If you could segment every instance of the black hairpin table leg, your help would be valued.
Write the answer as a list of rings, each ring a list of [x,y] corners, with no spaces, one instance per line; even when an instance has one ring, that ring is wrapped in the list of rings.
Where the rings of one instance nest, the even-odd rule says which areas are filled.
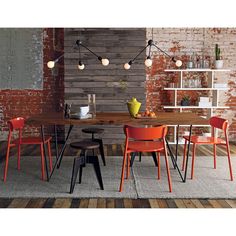
[[[46,154],[47,156],[46,151],[45,139],[44,130],[44,125],[41,125],[41,136],[43,144],[43,151],[45,163],[46,174],[47,176],[47,181],[49,181],[49,176],[48,169],[47,158]]]
[[[59,153],[57,160],[56,158],[56,162],[53,167],[52,171],[50,175],[50,179],[51,178],[54,172],[56,167],[59,168],[61,163],[61,161],[63,157],[63,156],[66,146],[68,140],[71,132],[73,128],[73,125],[70,125],[67,135],[67,136],[65,140],[65,142],[60,152],[60,155]]]

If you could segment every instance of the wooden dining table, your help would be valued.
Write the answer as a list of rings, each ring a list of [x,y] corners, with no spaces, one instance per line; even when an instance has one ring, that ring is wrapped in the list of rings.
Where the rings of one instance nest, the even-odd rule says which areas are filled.
[[[45,137],[44,130],[45,125],[53,125],[54,129],[56,149],[56,161],[53,167],[52,171],[49,176],[48,168],[46,151],[46,147],[44,146],[44,151],[45,165],[48,182],[53,174],[56,168],[59,168],[63,157],[66,146],[72,130],[74,126],[87,125],[120,125],[143,126],[155,126],[162,125],[173,126],[177,126],[176,143],[175,152],[173,152],[167,139],[166,140],[168,150],[174,167],[178,172],[180,177],[183,182],[186,182],[190,147],[190,142],[188,143],[187,150],[186,162],[185,171],[181,173],[178,163],[177,156],[179,143],[178,145],[179,133],[179,126],[189,126],[189,141],[192,134],[192,127],[195,126],[205,125],[209,125],[209,121],[205,118],[199,116],[191,112],[182,113],[166,112],[158,112],[155,118],[148,117],[136,118],[131,117],[128,112],[109,112],[111,113],[104,112],[100,112],[102,113],[97,113],[95,118],[87,119],[78,119],[64,118],[63,113],[57,113],[41,114],[33,116],[27,119],[27,124],[37,126],[38,124],[41,128],[41,136],[43,141]],[[63,145],[59,152],[58,148],[57,125],[64,125],[62,126],[70,125]]]

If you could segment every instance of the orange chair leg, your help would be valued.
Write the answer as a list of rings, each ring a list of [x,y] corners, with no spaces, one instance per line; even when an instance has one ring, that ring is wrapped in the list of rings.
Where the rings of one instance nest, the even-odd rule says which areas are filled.
[[[160,152],[158,152],[158,157],[157,155],[158,160],[157,158],[158,162],[158,181],[160,178],[160,174],[161,170],[160,163]]]
[[[127,156],[128,157],[127,160],[126,175],[126,179],[128,179],[130,175],[130,153],[128,153]]]
[[[165,159],[167,174],[169,187],[169,191],[172,192],[172,185],[170,173],[168,161],[168,158],[166,148],[165,150],[165,156],[164,154],[165,158]]]
[[[21,146],[22,145],[18,144],[18,150],[17,163],[17,169],[20,170],[20,156],[21,150]]]
[[[7,178],[8,165],[9,159],[10,150],[10,146],[9,144],[7,148],[6,159],[4,171],[4,179],[3,179],[5,183]]]
[[[123,163],[122,167],[121,178],[119,192],[122,192],[123,185],[124,179],[125,167],[126,165],[127,155],[125,151],[123,158]]]
[[[52,170],[52,160],[51,149],[50,140],[48,143],[48,149],[49,163],[49,167],[51,173]]]
[[[216,144],[214,144],[213,147],[214,161],[214,169],[216,169]]]
[[[186,170],[185,169],[186,153],[187,144],[187,140],[185,140],[184,149],[183,158],[182,167],[182,171]]]
[[[230,174],[230,180],[233,181],[232,164],[231,166],[231,164],[230,151],[229,144],[227,141],[226,146],[228,159]]]
[[[41,175],[43,181],[45,179],[44,166],[45,165],[44,160],[44,159],[43,144],[40,145],[41,155]]]
[[[196,145],[194,142],[193,144],[192,159],[191,175],[191,179],[193,179],[194,175],[194,165],[195,157]]]

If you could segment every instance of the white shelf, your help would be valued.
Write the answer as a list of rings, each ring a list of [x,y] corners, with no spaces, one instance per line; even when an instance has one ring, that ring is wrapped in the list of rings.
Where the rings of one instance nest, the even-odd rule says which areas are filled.
[[[227,106],[211,106],[207,107],[209,106],[204,107],[194,106],[164,106],[165,109],[181,109],[179,108],[188,109],[226,109],[230,107]]]
[[[199,69],[201,68],[197,69],[198,68],[194,69],[167,69],[163,71],[168,72],[228,72],[232,70],[229,69],[206,69],[208,68],[204,69],[205,68]]]
[[[175,91],[176,89],[176,91],[180,90],[181,91],[185,90],[188,91],[186,90],[192,91],[197,90],[201,91],[200,90],[206,91],[204,90],[228,90],[228,88],[164,88],[164,90],[168,90]]]

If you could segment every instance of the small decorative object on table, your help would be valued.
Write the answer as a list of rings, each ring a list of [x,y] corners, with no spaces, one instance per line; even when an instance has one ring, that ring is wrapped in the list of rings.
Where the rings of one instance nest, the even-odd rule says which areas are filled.
[[[83,106],[79,107],[79,112],[71,114],[70,117],[70,118],[75,119],[87,119],[92,118],[92,115],[87,113],[89,112],[89,106]]]
[[[223,68],[223,61],[221,55],[220,56],[221,51],[218,45],[219,44],[215,44],[215,67],[216,69],[220,69]]]
[[[181,106],[189,106],[190,104],[190,96],[184,95],[182,98],[181,102]]]
[[[96,116],[96,95],[94,94],[88,94],[88,98],[89,114],[93,115],[92,116],[92,118],[95,118]]]
[[[65,118],[70,118],[71,108],[71,104],[67,104],[66,102],[65,106],[64,115]]]
[[[128,110],[131,116],[131,117],[135,117],[136,115],[136,113],[137,115],[139,111],[141,106],[141,103],[137,101],[138,100],[134,97],[132,97],[130,101],[127,102],[127,104]]]
[[[156,113],[152,111],[147,110],[144,112],[136,114],[135,118],[140,119],[154,118],[158,118],[157,117]]]

